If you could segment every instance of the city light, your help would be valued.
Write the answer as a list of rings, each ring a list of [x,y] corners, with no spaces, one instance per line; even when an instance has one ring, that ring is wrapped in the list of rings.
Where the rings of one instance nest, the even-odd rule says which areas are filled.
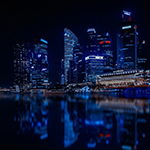
[[[38,57],[41,57],[41,54],[38,54]]]
[[[97,56],[91,55],[93,56],[89,56],[85,57],[85,60],[94,59],[103,59],[103,56]]]
[[[124,14],[130,16],[131,14],[132,13],[124,10],[123,9]]]
[[[92,32],[96,33],[96,30],[93,28],[91,28],[86,31],[88,32]]]
[[[131,28],[131,25],[127,26],[123,26],[122,29],[127,29]]]
[[[45,40],[41,38],[40,40],[46,44],[47,44],[49,43]]]

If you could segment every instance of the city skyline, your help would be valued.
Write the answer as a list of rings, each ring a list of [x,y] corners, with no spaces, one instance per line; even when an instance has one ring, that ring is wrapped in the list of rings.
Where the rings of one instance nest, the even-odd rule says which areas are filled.
[[[3,27],[3,31],[1,33],[1,40],[2,44],[1,45],[0,70],[2,70],[0,74],[0,86],[8,86],[12,85],[13,81],[13,77],[10,77],[9,74],[13,74],[13,45],[17,44],[20,38],[20,42],[29,42],[36,38],[43,38],[47,40],[49,44],[48,54],[50,74],[49,77],[50,81],[55,83],[60,80],[58,74],[60,72],[61,60],[63,57],[64,52],[63,47],[63,28],[66,27],[72,31],[78,38],[81,45],[86,46],[86,31],[89,27],[93,27],[103,33],[109,31],[111,36],[113,40],[114,45],[113,47],[115,60],[116,62],[116,38],[119,28],[121,21],[122,10],[130,10],[132,17],[131,19],[135,21],[138,27],[139,36],[140,40],[145,40],[147,45],[148,41],[148,23],[143,25],[144,20],[146,23],[146,19],[143,18],[146,16],[146,3],[141,3],[139,2],[136,4],[133,2],[127,4],[119,3],[119,2],[114,2],[114,8],[111,8],[111,3],[107,5],[103,1],[102,4],[105,4],[103,9],[98,11],[97,14],[93,7],[97,8],[96,4],[101,4],[99,3],[95,3],[91,4],[91,8],[89,3],[85,4],[81,2],[80,4],[74,3],[76,4],[72,6],[73,10],[66,10],[62,8],[57,6],[53,2],[53,4],[59,11],[53,14],[51,10],[51,17],[47,20],[48,14],[44,18],[44,12],[39,13],[35,14],[35,18],[37,17],[36,21],[31,21],[32,18],[31,15],[26,23],[22,17],[22,23],[18,24],[14,21],[18,18],[15,18],[15,20],[11,20],[8,16],[7,20],[7,21],[3,17],[9,15],[6,13],[2,18],[5,22],[1,26]],[[78,8],[80,8],[78,13],[73,12]],[[48,23],[51,19],[54,21],[53,24]],[[121,7],[116,10],[118,3]],[[11,25],[7,25],[7,22],[8,21],[10,21]],[[144,5],[143,10],[139,5]],[[66,8],[65,4],[63,4],[62,7]],[[60,14],[63,11],[62,18]],[[30,12],[34,11],[30,8]],[[43,16],[43,22],[41,18],[41,17]],[[21,18],[17,20],[21,21]],[[145,12],[143,11],[145,7]],[[92,9],[94,11],[92,14]],[[38,15],[40,16],[38,20]],[[18,25],[15,27],[16,23]],[[107,8],[107,11],[104,9]],[[67,13],[70,11],[70,14]],[[102,16],[102,12],[104,13]],[[22,24],[25,22],[26,24]],[[135,4],[135,6],[132,5]],[[147,47],[148,50],[148,44]],[[146,53],[149,54],[149,52]]]

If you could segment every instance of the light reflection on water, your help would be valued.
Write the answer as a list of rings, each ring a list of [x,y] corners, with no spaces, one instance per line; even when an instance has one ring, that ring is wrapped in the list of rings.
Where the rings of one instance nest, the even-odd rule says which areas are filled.
[[[149,100],[145,98],[141,99],[139,95],[134,93],[134,95],[126,94],[123,95],[118,93],[100,94],[101,93],[94,94],[86,93],[88,94],[48,95],[40,94],[36,95],[24,94],[12,94],[8,95],[2,94],[1,93],[0,98],[4,100],[9,99],[13,100],[14,105],[12,106],[13,114],[13,129],[14,131],[12,135],[15,138],[20,140],[20,143],[16,143],[15,145],[19,144],[22,149],[24,148],[27,149],[33,147],[33,149],[36,147],[45,149],[49,148],[66,149],[86,149],[90,148],[101,149],[144,149],[148,148],[149,144],[148,142],[150,138],[149,134],[150,132],[149,126],[150,120],[150,105]],[[22,144],[22,140],[26,140],[24,142],[30,143],[30,145],[26,144],[27,145]],[[4,141],[9,143],[9,138],[8,141]],[[3,105],[3,102],[0,103]],[[141,143],[145,143],[144,145]]]

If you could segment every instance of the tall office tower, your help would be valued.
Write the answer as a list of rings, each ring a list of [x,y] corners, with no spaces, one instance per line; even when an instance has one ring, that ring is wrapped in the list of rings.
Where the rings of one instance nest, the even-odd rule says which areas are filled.
[[[101,69],[102,73],[111,72],[113,71],[113,55],[112,44],[112,40],[108,32],[105,34],[97,34],[97,43],[98,51],[103,57],[103,68]]]
[[[19,86],[21,92],[22,91],[25,89],[25,86],[29,86],[30,80],[30,55],[29,44],[17,44],[13,47],[14,51],[14,86]]]
[[[69,65],[71,59],[72,61],[73,59],[73,47],[78,43],[78,39],[74,33],[70,30],[66,28],[64,28],[64,69],[65,79],[65,83],[69,82],[68,81],[68,71],[70,64]]]
[[[73,82],[76,83],[82,83],[84,79],[85,75],[84,66],[83,62],[84,64],[83,57],[83,47],[79,44],[77,44],[74,48],[73,53],[74,67],[74,72],[73,70],[74,77]]]
[[[87,46],[87,50],[85,60],[85,68],[86,78],[86,82],[95,82],[96,80],[96,76],[101,74],[102,73],[103,63],[103,58],[105,58],[101,55],[97,46],[97,39],[96,30],[93,28],[91,28],[87,30],[87,34],[88,38],[87,36],[88,41]]]
[[[47,87],[49,84],[49,80],[48,75],[49,77],[49,72],[48,55],[47,50],[48,46],[48,42],[47,41],[43,39],[37,40],[35,38],[34,48],[33,65],[31,66],[32,72],[32,80],[31,78],[32,82],[33,88],[47,88]]]
[[[147,60],[146,51],[145,44],[145,40],[144,40],[138,44],[137,58],[138,69],[147,69]]]
[[[122,18],[122,20],[120,32],[117,36],[117,61],[118,69],[122,68],[123,69],[136,69],[137,67],[137,40],[138,38],[137,27],[131,19],[131,13],[126,11],[123,11]]]

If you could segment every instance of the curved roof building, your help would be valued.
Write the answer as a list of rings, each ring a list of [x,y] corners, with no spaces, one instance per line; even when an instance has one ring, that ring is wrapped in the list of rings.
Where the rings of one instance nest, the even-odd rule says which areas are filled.
[[[65,79],[65,83],[69,82],[68,81],[68,72],[70,64],[70,61],[73,60],[73,47],[78,43],[78,39],[74,33],[70,30],[66,28],[64,28],[64,69]]]

